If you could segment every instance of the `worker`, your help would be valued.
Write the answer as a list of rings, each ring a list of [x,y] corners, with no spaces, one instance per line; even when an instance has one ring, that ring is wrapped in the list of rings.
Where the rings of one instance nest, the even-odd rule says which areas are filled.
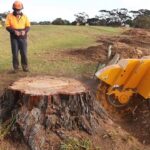
[[[21,62],[22,68],[24,72],[28,72],[29,70],[28,66],[27,51],[27,34],[30,29],[30,23],[27,17],[27,16],[22,13],[23,6],[22,2],[18,1],[15,1],[12,6],[13,12],[8,14],[6,18],[6,23],[5,21],[6,29],[10,34],[11,47],[12,53],[12,60],[14,72],[18,71],[19,69],[19,65],[18,52],[20,51],[21,58]]]

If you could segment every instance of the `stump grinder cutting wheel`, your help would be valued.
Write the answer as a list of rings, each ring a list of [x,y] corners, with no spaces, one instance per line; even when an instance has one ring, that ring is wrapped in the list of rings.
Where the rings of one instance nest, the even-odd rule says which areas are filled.
[[[110,61],[108,60],[104,67],[95,73],[96,76],[100,81],[97,92],[97,99],[101,102],[103,106],[107,108],[109,106],[107,105],[112,105],[114,107],[121,107],[125,106],[130,102],[131,98],[134,94],[138,94],[142,96],[145,100],[150,100],[150,56],[147,56],[140,59],[120,59],[120,57],[117,53]],[[105,96],[105,98],[103,98],[101,94],[103,92]]]

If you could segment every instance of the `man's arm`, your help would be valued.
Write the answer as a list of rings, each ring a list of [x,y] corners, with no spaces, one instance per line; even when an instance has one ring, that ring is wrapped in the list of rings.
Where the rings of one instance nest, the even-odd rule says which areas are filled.
[[[30,29],[30,27],[26,27],[25,30],[26,34]]]
[[[26,18],[26,22],[25,26],[26,26],[25,30],[26,34],[30,29],[30,25],[31,27],[29,19],[28,18],[27,16]]]
[[[12,34],[15,34],[15,30],[10,27],[6,27],[6,30]]]
[[[6,30],[12,34],[15,34],[15,30],[11,28],[10,21],[10,14],[8,14],[6,18],[5,24],[6,28]]]

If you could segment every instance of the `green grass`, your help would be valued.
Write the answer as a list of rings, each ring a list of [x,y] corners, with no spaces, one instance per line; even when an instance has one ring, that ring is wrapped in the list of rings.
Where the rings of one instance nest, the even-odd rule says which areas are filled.
[[[78,139],[74,137],[70,137],[61,142],[60,149],[61,150],[100,150],[100,147],[98,147],[94,146],[91,140],[89,139],[84,138],[80,139]]]
[[[92,142],[90,140],[86,139],[79,140],[75,138],[71,138],[67,139],[63,142],[61,143],[60,150],[88,150],[92,149]]]
[[[92,45],[97,45],[96,41],[100,35],[117,35],[121,33],[123,29],[119,28],[105,27],[87,26],[89,27],[81,26],[59,26],[47,25],[43,26],[37,25],[39,26],[33,26],[31,27],[31,31],[29,32],[28,43],[29,47],[28,48],[28,54],[31,73],[40,74],[60,75],[71,76],[80,76],[88,74],[92,74],[95,67],[95,63],[80,62],[68,56],[63,54],[63,52],[79,48],[84,48],[88,47]],[[2,35],[0,39],[0,73],[7,72],[5,71],[10,70],[11,66],[11,58],[10,41],[8,32],[3,28],[0,28],[0,34]]]

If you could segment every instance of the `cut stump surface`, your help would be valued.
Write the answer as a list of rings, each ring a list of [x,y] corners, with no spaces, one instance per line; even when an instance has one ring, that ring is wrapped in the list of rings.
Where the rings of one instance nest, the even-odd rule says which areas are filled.
[[[24,78],[19,80],[9,87],[9,89],[17,91],[19,91],[25,94],[36,95],[46,95],[63,94],[72,94],[81,93],[87,91],[88,89],[84,84],[77,80],[73,79],[63,78],[49,77],[45,76],[47,77],[36,77]]]

